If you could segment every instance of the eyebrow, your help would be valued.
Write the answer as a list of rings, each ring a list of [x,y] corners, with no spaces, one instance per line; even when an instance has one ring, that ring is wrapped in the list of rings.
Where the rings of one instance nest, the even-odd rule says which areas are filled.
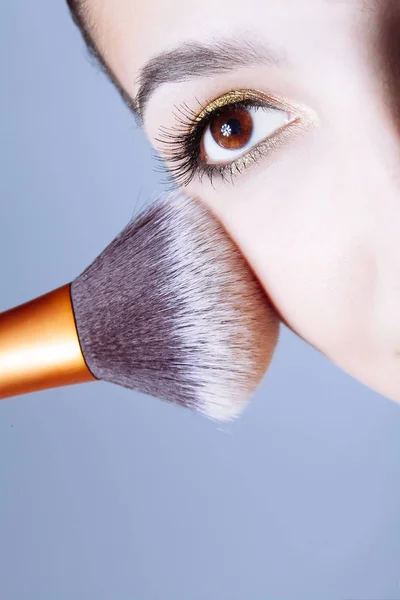
[[[208,44],[195,41],[187,41],[178,47],[161,53],[151,58],[140,70],[135,82],[138,86],[138,91],[133,102],[134,108],[138,115],[139,121],[143,123],[146,107],[151,97],[159,86],[167,83],[187,81],[196,77],[205,77],[232,71],[238,68],[260,65],[279,65],[287,62],[286,57],[283,53],[270,48],[258,40],[237,36],[233,38],[214,39]]]

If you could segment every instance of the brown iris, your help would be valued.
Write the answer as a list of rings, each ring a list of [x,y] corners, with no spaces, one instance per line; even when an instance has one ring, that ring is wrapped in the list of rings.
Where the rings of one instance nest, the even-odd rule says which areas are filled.
[[[253,129],[253,122],[251,116],[246,108],[227,108],[211,121],[210,126],[210,131],[215,142],[220,146],[224,148],[233,150],[242,148],[247,144],[251,136]]]

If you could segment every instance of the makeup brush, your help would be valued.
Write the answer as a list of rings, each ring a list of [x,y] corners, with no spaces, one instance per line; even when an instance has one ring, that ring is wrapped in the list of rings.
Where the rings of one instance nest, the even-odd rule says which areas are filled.
[[[269,365],[278,339],[279,320],[267,297],[243,256],[220,223],[198,199],[185,196],[178,191],[162,194],[131,221],[87,269],[72,282],[27,303],[0,314],[0,399],[43,389],[97,380],[107,381],[194,409],[214,419],[228,420],[238,416],[259,384]]]

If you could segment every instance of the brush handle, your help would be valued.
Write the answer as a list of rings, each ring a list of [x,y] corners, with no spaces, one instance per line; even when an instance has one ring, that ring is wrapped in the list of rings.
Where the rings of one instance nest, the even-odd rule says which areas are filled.
[[[17,307],[0,314],[0,399],[45,389],[92,381],[96,380],[87,367],[81,350],[76,328],[70,293],[70,283]]]

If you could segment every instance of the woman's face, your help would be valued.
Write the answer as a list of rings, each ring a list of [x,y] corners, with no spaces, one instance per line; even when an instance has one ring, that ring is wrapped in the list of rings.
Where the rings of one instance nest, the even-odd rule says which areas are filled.
[[[93,35],[106,61],[128,95],[135,98],[143,81],[137,78],[146,63],[156,55],[183,47],[179,55],[167,55],[163,64],[153,66],[145,92],[151,91],[143,111],[145,131],[154,147],[173,169],[182,191],[198,197],[217,215],[247,258],[282,317],[293,330],[353,376],[390,398],[400,401],[400,112],[395,112],[400,102],[400,55],[400,12],[394,1],[325,0],[249,0],[234,4],[228,0],[145,0],[89,0]],[[189,140],[185,136],[191,123],[196,125]]]

